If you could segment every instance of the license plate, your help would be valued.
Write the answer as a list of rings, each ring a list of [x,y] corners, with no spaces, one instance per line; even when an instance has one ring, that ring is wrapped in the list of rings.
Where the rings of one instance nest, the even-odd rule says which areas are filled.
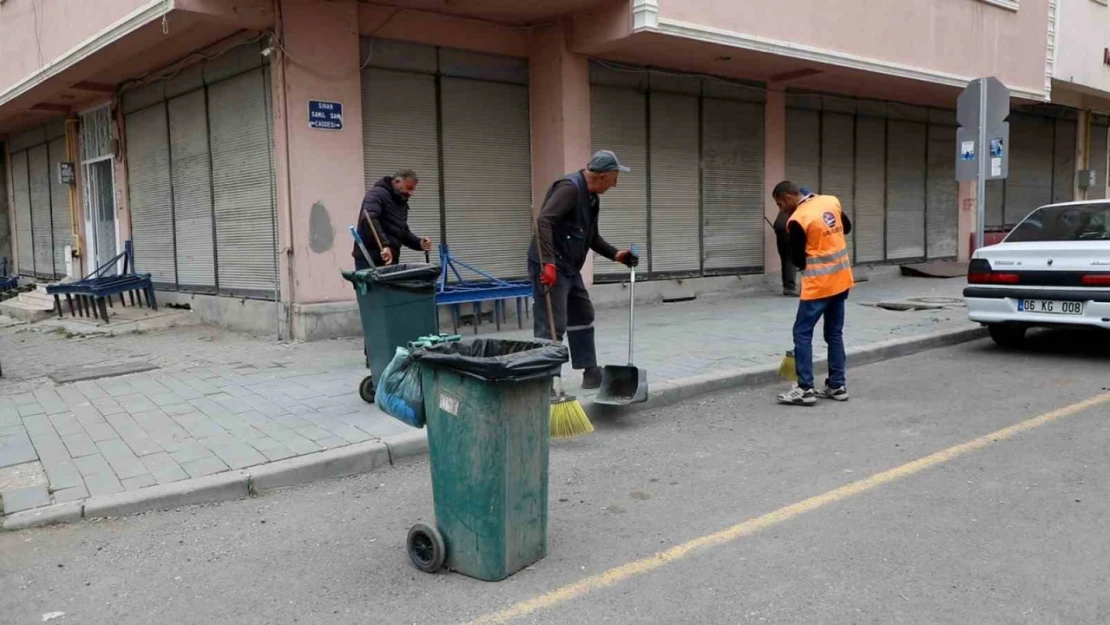
[[[1048,314],[1073,315],[1082,315],[1084,312],[1084,302],[1049,300],[1030,300],[1024,299],[1017,302],[1017,312]]]

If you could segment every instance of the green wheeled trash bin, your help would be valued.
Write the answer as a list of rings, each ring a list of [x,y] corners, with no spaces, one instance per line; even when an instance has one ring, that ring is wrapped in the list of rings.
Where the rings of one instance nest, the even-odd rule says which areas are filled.
[[[422,263],[408,263],[364,270],[343,272],[343,277],[355,286],[364,336],[364,346],[371,375],[363,379],[359,387],[360,398],[371,404],[375,398],[375,380],[380,380],[382,373],[393,357],[397,348],[422,336],[437,334],[438,322],[435,300],[439,267]]]
[[[569,359],[567,348],[552,342],[476,339],[452,343],[445,343],[414,351],[412,355],[420,367],[428,436],[436,525],[417,524],[410,530],[407,544],[413,564],[427,573],[443,567],[485,581],[499,581],[545,557],[548,514],[548,476],[551,380]]]

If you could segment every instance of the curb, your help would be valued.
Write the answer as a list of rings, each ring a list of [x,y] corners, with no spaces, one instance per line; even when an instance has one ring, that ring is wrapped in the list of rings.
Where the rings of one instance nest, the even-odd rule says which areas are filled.
[[[200,504],[216,503],[246,498],[266,491],[300,485],[320,480],[357,475],[395,464],[402,459],[425,455],[429,449],[425,430],[414,430],[385,440],[360,443],[242,470],[234,471],[116,494],[92,497],[81,502],[64,503],[11,514],[3,518],[2,530],[17,530],[94,518],[115,517]],[[622,412],[648,410],[673,404],[706,394],[742,387],[761,387],[779,382],[778,365],[754,367],[653,383],[649,402],[620,409],[595,404],[587,398],[582,404],[591,417]],[[864,365],[986,338],[988,332],[979,326],[902,339],[895,339],[847,351],[851,366]],[[815,373],[823,373],[827,368],[826,360],[815,360]]]
[[[653,382],[648,402],[627,407],[616,407],[597,405],[588,400],[583,401],[583,406],[590,417],[601,416],[647,410],[674,404],[707,394],[744,387],[751,388],[770,385],[781,382],[777,364],[752,367],[700,375],[667,382]],[[987,329],[980,327],[970,327],[874,343],[847,351],[849,365],[855,367],[982,339],[988,336]],[[814,374],[819,375],[827,372],[827,359],[814,359]]]

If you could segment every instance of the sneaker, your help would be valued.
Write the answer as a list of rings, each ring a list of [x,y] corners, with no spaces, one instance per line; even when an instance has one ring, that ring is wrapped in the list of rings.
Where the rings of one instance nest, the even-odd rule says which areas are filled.
[[[783,294],[784,297],[790,297],[795,298],[800,296],[800,291],[793,289],[784,289]]]
[[[582,388],[587,390],[598,389],[600,388],[602,380],[602,370],[598,367],[592,367],[584,370],[583,375]]]
[[[803,389],[796,385],[790,390],[777,396],[778,403],[787,405],[808,406],[814,406],[817,402],[817,395],[813,389]]]
[[[849,397],[847,389],[843,386],[835,388],[827,386],[823,389],[815,392],[817,397],[842,402],[848,401]]]

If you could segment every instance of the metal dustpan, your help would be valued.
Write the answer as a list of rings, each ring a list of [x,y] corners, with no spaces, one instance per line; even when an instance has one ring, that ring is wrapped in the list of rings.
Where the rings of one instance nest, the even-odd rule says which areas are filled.
[[[604,367],[600,389],[593,402],[597,404],[619,406],[647,402],[649,395],[649,389],[646,370],[635,366],[633,362],[634,340],[634,306],[635,268],[631,268],[630,279],[629,349],[628,364],[624,366],[610,365]]]

